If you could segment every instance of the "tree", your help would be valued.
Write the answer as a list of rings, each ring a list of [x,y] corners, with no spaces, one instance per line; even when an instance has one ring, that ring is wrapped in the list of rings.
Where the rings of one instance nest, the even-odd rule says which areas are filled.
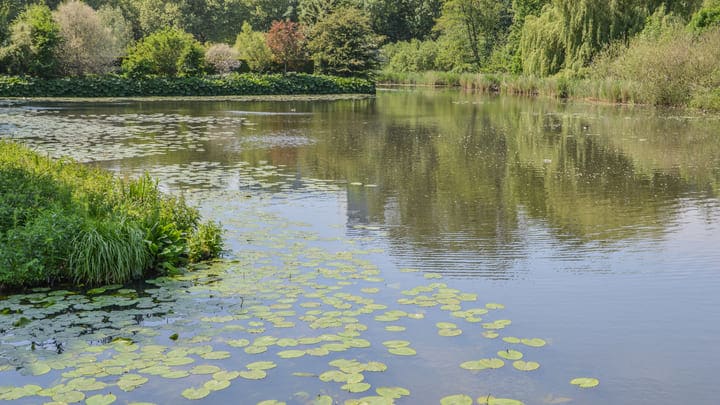
[[[312,29],[308,46],[317,72],[344,76],[359,75],[366,75],[377,65],[377,51],[381,39],[372,29],[367,14],[355,8],[341,8],[323,18]]]
[[[202,46],[192,35],[176,28],[166,28],[147,36],[130,49],[122,65],[123,72],[130,77],[141,77],[150,75],[167,76],[190,76],[203,73],[205,68],[204,53]]]
[[[272,66],[272,53],[267,44],[264,33],[254,31],[250,23],[244,22],[241,31],[237,36],[236,42],[234,47],[239,55],[239,59],[244,61],[248,66],[250,70],[260,72],[267,70]]]
[[[222,74],[227,74],[239,68],[240,62],[238,59],[238,52],[226,44],[214,44],[207,49],[205,53],[205,60],[209,67],[211,67],[214,72]]]
[[[49,77],[56,76],[59,72],[59,66],[57,56],[57,51],[62,42],[62,38],[60,34],[60,28],[53,18],[50,8],[43,4],[34,4],[26,7],[13,22],[10,28],[10,45],[0,50],[0,63],[9,74],[24,74],[42,77]]]
[[[113,63],[121,54],[127,44],[127,38],[116,38],[115,34],[124,35],[128,34],[123,32],[115,33],[109,26],[105,25],[99,14],[89,6],[79,0],[71,0],[60,5],[54,15],[56,20],[60,27],[60,34],[63,40],[59,48],[58,57],[62,74],[74,76],[86,74],[99,74],[108,73],[112,68]]]
[[[462,35],[465,43],[472,55],[472,63],[479,68],[490,55],[492,50],[507,31],[511,23],[510,6],[508,0],[499,1],[493,0],[447,0],[443,7],[442,15],[438,21],[437,27],[441,32],[453,35]]]
[[[268,47],[269,47],[276,62],[284,66],[284,72],[287,72],[288,67],[295,68],[300,65],[304,59],[305,53],[304,44],[305,46],[305,36],[302,31],[300,25],[291,21],[274,21],[266,37]]]

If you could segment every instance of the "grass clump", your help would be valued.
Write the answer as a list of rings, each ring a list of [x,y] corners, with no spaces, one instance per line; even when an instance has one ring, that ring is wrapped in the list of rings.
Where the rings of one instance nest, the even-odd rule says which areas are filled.
[[[52,160],[16,143],[0,142],[0,289],[13,289],[70,282],[76,285],[96,285],[108,283],[123,283],[156,274],[166,274],[191,261],[207,260],[219,256],[223,247],[220,225],[211,222],[202,223],[197,209],[189,206],[182,197],[169,196],[160,192],[157,182],[146,175],[138,179],[122,180],[103,170],[82,165],[69,160]]]

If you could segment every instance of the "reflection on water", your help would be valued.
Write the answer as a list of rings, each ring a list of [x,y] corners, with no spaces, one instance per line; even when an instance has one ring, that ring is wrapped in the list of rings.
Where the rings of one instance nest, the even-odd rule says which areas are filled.
[[[519,387],[489,376],[482,387],[505,387],[530,403],[550,403],[569,394],[566,380],[586,372],[602,379],[601,389],[577,397],[577,403],[711,403],[720,393],[711,380],[720,352],[709,349],[720,332],[715,311],[720,280],[720,199],[720,119],[684,112],[511,98],[491,98],[452,92],[421,91],[417,92],[379,92],[377,99],[269,102],[133,102],[121,104],[73,104],[11,105],[0,108],[0,136],[19,140],[54,155],[67,155],[130,175],[148,171],[160,178],[163,188],[186,193],[209,215],[223,221],[228,229],[230,246],[240,253],[255,239],[237,208],[238,204],[257,204],[256,218],[278,215],[302,229],[300,239],[328,238],[358,245],[373,253],[370,260],[382,270],[386,289],[398,292],[413,280],[399,269],[415,268],[431,277],[437,274],[485,297],[505,303],[526,334],[554,337],[544,359],[556,362]],[[455,348],[426,342],[423,354],[440,368],[426,375],[457,373],[457,358],[478,343],[465,335]],[[459,377],[455,387],[478,382]],[[402,381],[402,376],[385,374],[387,379]]]

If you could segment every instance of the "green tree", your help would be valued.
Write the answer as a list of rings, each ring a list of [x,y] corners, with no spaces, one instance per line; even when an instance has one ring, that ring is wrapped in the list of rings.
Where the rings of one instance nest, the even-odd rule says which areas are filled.
[[[59,74],[59,65],[57,55],[58,49],[62,42],[59,26],[53,18],[50,8],[43,4],[28,5],[12,23],[10,29],[10,45],[0,50],[0,64],[9,74],[24,74],[43,77],[51,77]]]
[[[471,62],[477,67],[481,67],[490,55],[492,50],[499,42],[506,32],[511,23],[510,6],[507,0],[500,1],[490,0],[446,0],[437,27],[440,31],[451,36],[460,35],[463,39],[463,46],[467,46],[472,57]]]
[[[377,51],[381,39],[372,29],[367,14],[355,8],[341,8],[323,18],[312,28],[308,45],[317,72],[343,76],[360,75],[367,75],[377,65]]]
[[[125,74],[132,77],[139,77],[151,75],[166,76],[190,76],[203,73],[205,69],[204,52],[202,45],[190,34],[175,28],[167,28],[149,35],[130,48],[127,56],[123,62],[122,69]]]
[[[239,53],[239,59],[245,62],[251,71],[262,72],[271,68],[272,64],[272,53],[267,44],[264,33],[255,31],[249,23],[245,22],[242,26],[241,32],[237,36],[236,42],[233,48]]]

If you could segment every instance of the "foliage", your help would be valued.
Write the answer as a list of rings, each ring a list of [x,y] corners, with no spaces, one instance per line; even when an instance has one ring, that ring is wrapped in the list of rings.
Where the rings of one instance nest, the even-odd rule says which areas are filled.
[[[88,74],[102,74],[107,73],[112,69],[113,63],[121,54],[127,43],[123,43],[123,39],[114,37],[114,33],[108,26],[104,24],[97,12],[81,1],[73,0],[61,4],[54,14],[55,19],[59,25],[62,42],[59,48],[58,57],[61,71],[66,75],[73,76]]]
[[[236,70],[240,67],[239,54],[237,51],[226,44],[214,44],[205,51],[205,60],[208,65],[215,73],[226,74]]]
[[[85,284],[122,283],[156,273],[165,274],[190,260],[189,241],[193,241],[193,259],[207,259],[219,254],[222,248],[219,226],[213,223],[201,224],[197,210],[187,205],[183,199],[162,194],[155,182],[147,176],[134,180],[120,181],[107,172],[65,160],[54,161],[17,144],[0,142],[0,233],[0,289],[70,282]],[[196,254],[198,243],[202,248],[203,255]]]
[[[142,77],[137,79],[118,76],[105,76],[52,79],[48,80],[35,78],[7,77],[0,77],[0,96],[7,97],[119,97],[142,96],[227,96],[250,95],[299,94],[330,94],[353,93],[371,94],[375,92],[374,82],[359,78],[345,78],[319,75],[297,74],[279,75],[281,74],[264,75],[247,73],[243,74],[234,73],[221,77],[184,77],[180,78],[158,77]]]
[[[436,60],[439,51],[437,42],[432,40],[422,41],[413,38],[413,40],[404,42],[398,42],[385,45],[382,49],[382,56],[385,60],[385,69],[396,72],[420,72],[433,70],[437,70]]]
[[[272,65],[272,54],[268,46],[263,33],[254,31],[250,23],[244,22],[241,31],[237,36],[236,42],[233,48],[239,53],[239,59],[245,62],[251,71],[258,72],[263,72],[270,69]]]
[[[372,31],[368,15],[355,8],[337,9],[334,13],[328,15],[315,25],[311,32],[308,47],[311,52],[317,72],[344,76],[357,75],[367,75],[377,64],[377,50],[381,39]]]
[[[60,34],[60,28],[53,18],[50,8],[41,4],[28,6],[13,22],[10,28],[10,45],[0,49],[0,65],[4,65],[4,69],[11,74],[24,74],[42,77],[49,77],[56,76],[59,72],[59,66],[56,54],[58,49],[62,42],[62,38]]]
[[[291,21],[274,21],[267,34],[266,38],[267,44],[273,56],[273,59],[284,67],[284,72],[288,72],[288,68],[294,69],[300,66],[305,58],[305,37],[299,24]]]
[[[716,0],[709,0],[711,1],[706,1],[702,8],[695,13],[690,21],[689,25],[690,29],[696,32],[700,32],[710,27],[716,26],[720,25],[720,1]]]
[[[500,38],[510,25],[509,5],[507,1],[483,0],[447,0],[443,6],[442,15],[438,21],[438,29],[444,33],[461,35],[464,43],[472,56],[472,60],[466,61],[472,63],[479,68],[488,58],[493,48],[497,45]]]
[[[222,229],[220,225],[210,222],[200,224],[197,231],[189,241],[189,259],[194,262],[212,259],[212,258],[219,257],[223,250]]]
[[[156,32],[144,38],[131,48],[123,62],[122,69],[125,74],[135,78],[152,75],[165,76],[191,76],[201,74],[204,70],[204,52],[200,43],[190,34],[174,28],[167,28]]]

